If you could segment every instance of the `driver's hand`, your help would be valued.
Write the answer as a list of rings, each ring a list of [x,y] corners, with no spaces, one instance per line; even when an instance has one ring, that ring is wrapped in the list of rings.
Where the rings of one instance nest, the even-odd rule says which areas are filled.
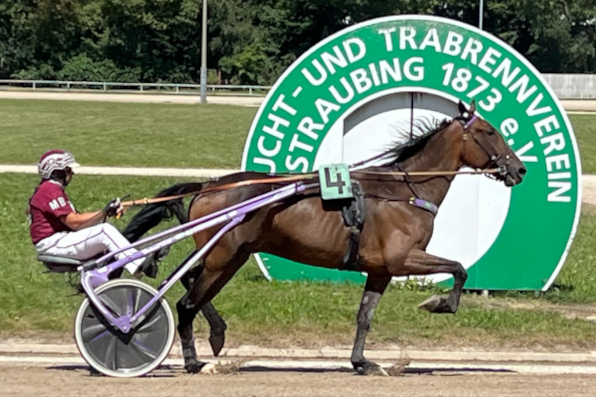
[[[108,217],[113,217],[118,215],[122,213],[123,212],[123,208],[121,205],[121,199],[118,197],[109,202],[105,207],[103,211],[107,218]]]

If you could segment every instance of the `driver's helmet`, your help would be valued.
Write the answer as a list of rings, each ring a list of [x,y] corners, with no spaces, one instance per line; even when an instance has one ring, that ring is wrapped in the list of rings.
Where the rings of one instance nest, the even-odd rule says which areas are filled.
[[[51,150],[42,155],[38,164],[38,172],[42,179],[49,179],[54,171],[59,170],[64,170],[67,168],[72,168],[80,166],[76,161],[72,154],[63,150]]]

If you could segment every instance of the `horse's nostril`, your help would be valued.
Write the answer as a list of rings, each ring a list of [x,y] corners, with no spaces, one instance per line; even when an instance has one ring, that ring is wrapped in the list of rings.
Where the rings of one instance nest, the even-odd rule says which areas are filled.
[[[519,170],[519,174],[520,176],[524,176],[526,174],[527,170],[525,167],[521,167]]]

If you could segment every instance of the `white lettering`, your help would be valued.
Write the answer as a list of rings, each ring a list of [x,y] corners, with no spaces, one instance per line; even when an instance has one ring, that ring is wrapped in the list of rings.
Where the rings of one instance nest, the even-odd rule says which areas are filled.
[[[525,145],[521,148],[517,150],[515,154],[519,159],[521,161],[525,163],[530,162],[538,162],[538,160],[537,156],[529,155],[525,155],[526,151],[527,152],[534,147],[534,143],[531,141]]]
[[[404,74],[406,78],[412,81],[422,81],[424,78],[424,70],[423,61],[424,61],[422,57],[412,57],[405,62],[404,67]],[[412,63],[417,63],[421,66],[416,66],[412,67]]]
[[[548,181],[548,187],[556,190],[548,194],[547,199],[548,202],[571,202],[571,196],[562,196],[562,194],[571,190],[571,182],[562,182]]]
[[[281,94],[280,94],[273,107],[272,107],[274,111],[276,111],[280,108],[282,109],[291,115],[294,116],[297,112],[296,110],[284,102],[285,95]]]
[[[305,157],[301,157],[297,158],[293,163],[290,155],[289,154],[286,158],[285,164],[288,169],[292,171],[295,171],[302,164],[302,168],[300,172],[305,173],[308,169],[308,161]]]
[[[340,106],[334,103],[319,98],[315,101],[315,105],[320,116],[325,125],[329,122],[329,114],[333,111],[338,111],[340,108]]]
[[[572,176],[570,172],[562,172],[558,173],[551,173],[547,174],[549,180],[567,179],[571,179]]]
[[[409,44],[411,49],[416,50],[417,48],[414,38],[416,34],[416,30],[412,27],[407,26],[404,26],[400,27],[400,49],[405,51],[406,47],[406,42]]]
[[[354,91],[353,89],[345,77],[341,77],[340,82],[346,91],[346,96],[342,97],[337,90],[333,85],[329,87],[329,90],[333,96],[336,101],[341,104],[345,104],[349,102],[353,99],[354,95]]]
[[[271,157],[276,156],[279,152],[281,148],[281,141],[277,139],[275,145],[274,149],[269,149],[265,148],[264,143],[266,136],[262,135],[263,136],[260,136],[257,143],[257,147],[260,153],[267,157]]]
[[[452,56],[458,56],[461,52],[461,45],[464,40],[463,36],[457,33],[450,31],[448,34],[443,51],[446,54]]]
[[[534,127],[538,136],[541,137],[544,135],[544,132],[551,132],[552,130],[551,124],[555,129],[558,129],[560,125],[557,119],[556,115],[552,115],[548,117],[535,123],[534,122]]]
[[[313,86],[318,86],[324,83],[327,77],[327,73],[325,69],[323,67],[318,60],[314,60],[312,63],[315,67],[319,73],[319,78],[315,79],[311,73],[308,69],[304,68],[301,71],[302,73]]]
[[[269,113],[268,118],[269,120],[274,121],[274,125],[272,127],[266,126],[263,127],[263,132],[267,133],[279,139],[283,139],[285,135],[284,133],[278,130],[280,125],[287,127],[290,125],[290,122],[274,114]]]
[[[490,74],[492,70],[489,65],[495,65],[498,58],[499,58],[503,55],[500,52],[491,47],[489,47],[478,65],[480,69],[481,69]]]
[[[549,155],[549,154],[555,150],[560,151],[565,148],[565,140],[563,135],[560,131],[559,133],[542,138],[540,141],[543,145],[548,144],[548,145],[543,151],[545,156]]]
[[[321,58],[323,62],[332,75],[335,74],[336,70],[334,64],[344,69],[348,64],[344,56],[339,47],[337,45],[333,47],[334,53],[335,51],[335,56],[332,55],[326,52],[322,52]]]
[[[547,171],[552,173],[553,169],[553,164],[555,168],[556,169],[558,170],[563,169],[569,169],[570,167],[570,162],[568,154],[562,154],[560,155],[547,157],[546,160]]]
[[[361,94],[369,90],[372,86],[372,82],[368,76],[366,70],[362,68],[360,68],[350,72],[350,76],[355,87],[357,92]]]
[[[519,127],[519,126],[518,122],[514,119],[512,118],[508,118],[501,123],[500,129],[503,134],[507,137],[514,134],[518,131]]]
[[[324,124],[319,124],[314,122],[312,118],[308,117],[304,117],[300,122],[298,127],[298,131],[303,133],[314,140],[318,139],[319,135],[313,131],[317,130],[319,131],[324,128]]]
[[[385,29],[381,29],[377,32],[380,34],[384,34],[386,49],[389,53],[393,51],[393,44],[391,32],[392,33],[396,31],[395,27],[391,27],[393,28]]]
[[[501,64],[497,68],[493,73],[492,76],[496,78],[501,74],[503,74],[502,79],[501,77],[501,82],[503,86],[508,87],[516,76],[518,75],[521,69],[517,66],[511,73],[511,69],[512,63],[508,58],[505,58]]]
[[[393,70],[387,61],[385,60],[380,61],[379,66],[381,73],[381,80],[383,84],[387,84],[389,80],[388,79],[388,74],[391,75],[392,79],[397,82],[401,81],[402,79],[399,60],[398,58],[393,58]]]
[[[289,149],[292,153],[297,148],[308,152],[312,152],[314,146],[306,144],[298,140],[299,136],[298,134],[294,134],[292,138],[292,140],[290,144]]]
[[[512,94],[515,90],[519,89],[516,99],[520,104],[524,102],[537,90],[537,86],[533,86],[528,90],[529,77],[527,75],[523,75],[522,77],[509,87],[509,90]]]
[[[550,106],[546,106],[541,108],[537,108],[537,105],[542,101],[544,97],[542,93],[539,93],[527,109],[526,112],[529,116],[534,116],[538,115],[552,111],[552,109]]]
[[[275,163],[272,159],[255,157],[253,161],[254,161],[255,164],[264,165],[269,167],[269,172],[271,173],[275,173],[276,171],[276,167]]]
[[[371,72],[371,73],[373,80],[375,86],[379,86],[381,84],[376,66],[374,63],[370,63],[372,64],[369,64],[369,69]]]
[[[441,53],[441,48],[438,36],[437,31],[434,27],[428,31],[428,32],[421,44],[419,48],[420,50],[424,50],[426,47],[430,46],[434,47],[436,52]]]
[[[480,41],[470,38],[467,43],[462,54],[461,59],[467,60],[469,54],[471,59],[470,62],[475,65],[477,64],[478,54],[482,51],[483,47],[482,43]]]
[[[344,49],[347,55],[349,62],[353,63],[361,59],[365,56],[366,52],[366,48],[364,43],[361,39],[357,38],[352,38],[343,42]],[[352,45],[356,45],[358,53],[354,53]]]

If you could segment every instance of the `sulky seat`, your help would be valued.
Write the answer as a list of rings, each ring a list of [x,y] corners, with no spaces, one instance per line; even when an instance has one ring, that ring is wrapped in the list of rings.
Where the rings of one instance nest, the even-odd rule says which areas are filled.
[[[37,259],[41,262],[47,267],[50,272],[62,273],[77,272],[77,268],[82,265],[86,261],[83,261],[57,256],[45,254],[38,254]]]

